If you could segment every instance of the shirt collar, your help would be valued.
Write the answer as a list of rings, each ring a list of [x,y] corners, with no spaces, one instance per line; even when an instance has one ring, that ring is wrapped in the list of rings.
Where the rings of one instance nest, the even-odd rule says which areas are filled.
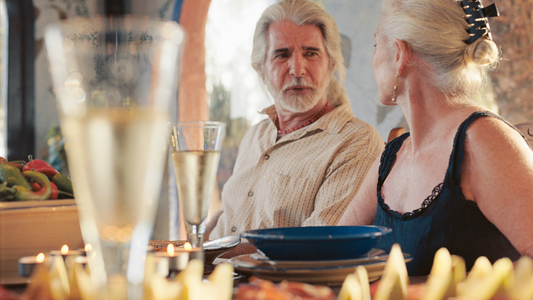
[[[349,103],[344,103],[337,107],[332,111],[323,116],[315,122],[307,126],[302,128],[304,130],[297,130],[300,134],[302,136],[308,132],[319,130],[325,131],[329,133],[339,133],[342,129],[346,125],[347,121],[355,118],[350,106]],[[265,114],[269,117],[271,121],[271,125],[275,127],[274,123],[276,116],[276,110],[274,104],[260,111],[261,114]]]

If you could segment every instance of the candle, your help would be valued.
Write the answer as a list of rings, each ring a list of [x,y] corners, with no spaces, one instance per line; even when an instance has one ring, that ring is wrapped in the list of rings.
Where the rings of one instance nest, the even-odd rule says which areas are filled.
[[[82,256],[84,255],[80,256],[79,256],[74,259],[74,262],[77,263],[78,263],[85,267],[87,265],[88,261],[88,260],[87,256]]]
[[[203,261],[205,261],[204,253],[203,248],[197,247],[198,248],[193,248],[189,242],[186,242],[183,247],[183,251],[184,250],[189,253],[189,260],[195,259],[199,259]]]
[[[81,254],[78,255],[84,256],[88,256],[86,255],[92,251],[92,246],[89,242],[88,245],[87,243],[83,249],[80,248],[75,251],[77,251]],[[65,244],[63,247],[66,246]]]
[[[181,252],[175,251],[175,247],[171,242],[167,247],[167,253],[169,257],[169,272],[172,272],[176,273],[186,268],[188,260],[189,260],[189,253],[185,252]]]
[[[43,263],[45,259],[45,257],[44,253],[40,253],[36,256],[29,256],[20,258],[18,262],[19,271],[19,275],[23,277],[30,277],[36,265]]]
[[[60,255],[62,256],[64,260],[69,256],[78,256],[82,255],[82,251],[78,250],[69,250],[69,249],[68,245],[63,245],[60,251],[55,250],[51,251],[50,250],[50,255],[54,256],[56,255]]]
[[[168,275],[171,278],[182,270],[185,269],[189,260],[189,252],[183,251],[176,251],[173,244],[168,244],[166,252],[154,252],[157,259],[157,273]]]

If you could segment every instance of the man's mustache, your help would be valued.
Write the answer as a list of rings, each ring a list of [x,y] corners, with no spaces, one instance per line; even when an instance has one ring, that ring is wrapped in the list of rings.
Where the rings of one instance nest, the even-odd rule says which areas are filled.
[[[295,87],[308,87],[314,89],[312,90],[316,90],[316,86],[302,78],[293,78],[290,82],[287,83],[282,87],[282,91],[285,91],[290,88]]]

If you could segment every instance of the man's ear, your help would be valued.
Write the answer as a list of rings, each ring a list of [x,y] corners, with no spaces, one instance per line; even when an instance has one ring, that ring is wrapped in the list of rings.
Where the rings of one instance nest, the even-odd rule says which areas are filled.
[[[397,76],[401,76],[404,67],[408,65],[411,59],[411,57],[412,53],[408,43],[402,40],[396,39],[395,42],[396,55],[395,56],[395,65],[397,69]]]

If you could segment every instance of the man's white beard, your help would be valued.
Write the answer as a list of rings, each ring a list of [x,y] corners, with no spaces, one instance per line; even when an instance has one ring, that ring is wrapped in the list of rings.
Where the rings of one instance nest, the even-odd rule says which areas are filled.
[[[268,77],[265,81],[266,86],[268,90],[272,95],[277,103],[285,110],[295,113],[301,113],[306,112],[315,107],[327,91],[331,78],[328,76],[318,87],[308,82],[302,78],[293,78],[293,80],[282,87],[281,90],[277,90],[273,85],[271,81]],[[300,86],[311,87],[313,92],[311,94],[301,95],[284,95],[283,91],[292,86]]]

